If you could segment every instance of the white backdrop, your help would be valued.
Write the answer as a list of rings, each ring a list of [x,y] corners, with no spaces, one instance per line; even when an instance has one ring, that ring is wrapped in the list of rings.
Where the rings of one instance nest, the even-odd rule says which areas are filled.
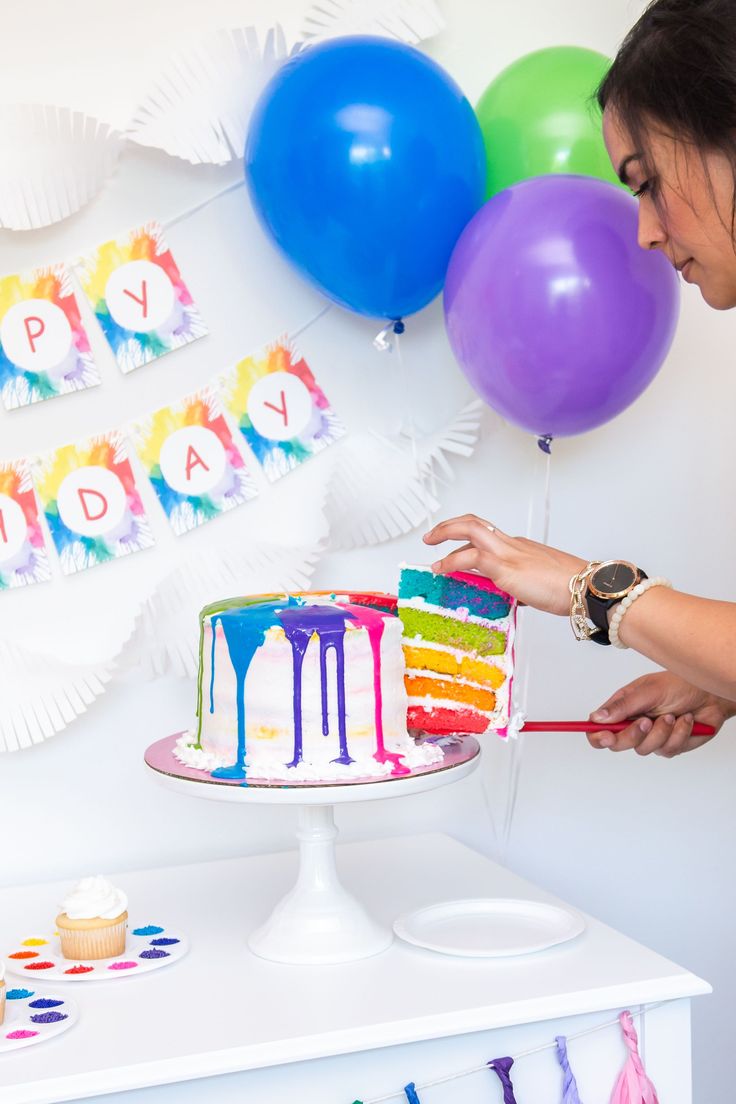
[[[733,725],[702,751],[671,762],[592,752],[583,737],[538,735],[524,744],[518,807],[508,857],[511,867],[709,979],[716,992],[695,1006],[696,1104],[724,1099],[736,1072],[729,1029],[736,992],[736,965],[732,951],[736,804],[730,799],[736,759]],[[606,428],[554,446],[551,541],[586,556],[625,556],[699,594],[736,599],[731,562],[736,536],[731,486],[735,461],[736,374],[731,360],[736,318],[707,310],[695,289],[685,287],[680,330],[663,372],[636,405]],[[152,785],[140,766],[143,748],[153,739],[186,726],[192,715],[193,687],[169,677],[153,683],[120,683],[66,732],[36,748],[0,759],[0,885],[291,847],[294,816],[289,810],[233,808],[181,799]],[[295,329],[320,308],[319,298],[297,280],[261,238],[240,189],[172,228],[169,243],[212,331],[209,338],[125,378],[106,373],[103,397],[88,392],[0,416],[0,459],[76,438],[186,393],[218,368],[285,330]],[[268,13],[294,31],[306,4],[291,0],[268,4],[234,0],[132,0],[123,8],[77,0],[62,7],[53,0],[5,0],[0,100],[38,100],[73,105],[123,124],[168,50],[187,42],[198,29],[245,25]],[[611,53],[642,7],[622,0],[445,1],[448,29],[426,48],[450,70],[473,101],[499,69],[520,54],[545,45],[575,43]],[[0,235],[0,264],[3,272],[69,255],[93,241],[154,216],[166,220],[237,177],[239,169],[194,168],[152,151],[128,149],[113,182],[89,208],[51,230]],[[397,388],[392,361],[371,348],[376,325],[333,309],[300,343],[349,429],[395,425]],[[649,668],[637,656],[576,644],[565,621],[532,615],[525,660],[531,663],[531,716],[583,717],[621,683]],[[438,793],[338,811],[341,830],[351,838],[441,829],[491,854],[495,846],[482,786],[484,778],[499,818],[509,762],[508,747],[491,742],[480,774]],[[524,531],[529,495],[538,473],[535,443],[488,413],[481,448],[441,493],[443,514],[474,510],[511,531]],[[431,430],[469,398],[468,388],[451,359],[437,303],[410,324],[403,346],[415,382],[417,424]],[[417,534],[379,547],[323,557],[314,576],[316,585],[391,588],[399,561],[424,557]],[[309,543],[322,535],[318,513],[308,508],[319,457],[286,480],[294,490],[244,508],[267,537]],[[68,580],[35,589],[29,632],[61,632],[50,591]],[[20,625],[29,596],[20,592],[0,596],[0,625]],[[108,568],[137,575],[141,588],[151,587],[154,558],[145,553]],[[84,582],[112,604],[103,616],[123,620],[128,614],[111,593],[104,568]],[[101,401],[114,415],[100,423]]]

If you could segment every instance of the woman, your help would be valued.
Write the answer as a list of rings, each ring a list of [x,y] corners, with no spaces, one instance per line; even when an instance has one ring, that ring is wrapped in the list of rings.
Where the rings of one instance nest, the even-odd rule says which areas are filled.
[[[638,243],[643,249],[662,249],[687,282],[696,284],[708,305],[720,310],[736,307],[736,3],[732,0],[655,0],[629,33],[598,91],[606,146],[614,168],[639,201]],[[527,605],[558,615],[576,614],[577,635],[634,648],[666,670],[641,677],[618,691],[589,717],[595,724],[635,719],[619,734],[607,731],[587,737],[594,747],[670,756],[699,747],[708,739],[691,735],[695,719],[718,728],[736,712],[736,604],[703,599],[675,591],[664,579],[649,579],[623,560],[599,566],[561,551],[507,534],[488,522],[468,514],[440,523],[423,538],[432,546],[449,540],[465,542],[433,565],[436,571],[474,570],[488,576]]]

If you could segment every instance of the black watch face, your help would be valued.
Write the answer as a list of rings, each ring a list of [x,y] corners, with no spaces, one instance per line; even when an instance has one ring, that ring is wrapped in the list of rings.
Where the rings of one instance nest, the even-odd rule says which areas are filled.
[[[604,596],[610,596],[627,590],[635,582],[637,575],[633,568],[627,563],[621,562],[614,562],[598,568],[591,576],[590,583],[595,590]]]

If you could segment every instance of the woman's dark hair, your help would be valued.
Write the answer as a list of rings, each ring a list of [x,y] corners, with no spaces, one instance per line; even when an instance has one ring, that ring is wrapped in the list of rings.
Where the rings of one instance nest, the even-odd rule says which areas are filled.
[[[645,166],[649,158],[647,135],[653,125],[677,141],[693,145],[702,155],[717,151],[727,155],[734,168],[734,181],[736,186],[736,0],[653,0],[626,36],[610,68],[597,90],[596,97],[601,111],[610,106],[632,137],[636,150],[643,153]]]

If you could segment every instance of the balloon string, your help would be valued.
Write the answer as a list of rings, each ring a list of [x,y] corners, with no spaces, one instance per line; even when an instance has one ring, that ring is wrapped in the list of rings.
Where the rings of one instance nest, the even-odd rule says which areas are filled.
[[[538,524],[539,506],[535,487],[540,481],[543,489],[541,517],[541,542],[547,544],[549,539],[551,516],[551,451],[542,450],[538,456],[527,518],[527,539],[534,540]],[[500,857],[502,864],[506,861],[517,803],[526,735],[520,731],[517,740],[511,740],[507,804],[501,838]],[[527,641],[529,636],[528,607],[518,613],[519,622],[516,644],[516,653],[525,655],[518,702],[514,710],[527,716],[531,668],[531,648]],[[521,639],[524,643],[524,649],[519,648]]]
[[[413,471],[424,513],[424,520],[429,530],[432,524],[431,500],[425,482],[419,454],[411,391],[411,375],[403,356],[401,336],[404,331],[404,324],[400,319],[392,324],[393,334],[392,345],[395,350],[402,397],[402,412],[401,431],[406,433],[409,438],[411,451]]]

